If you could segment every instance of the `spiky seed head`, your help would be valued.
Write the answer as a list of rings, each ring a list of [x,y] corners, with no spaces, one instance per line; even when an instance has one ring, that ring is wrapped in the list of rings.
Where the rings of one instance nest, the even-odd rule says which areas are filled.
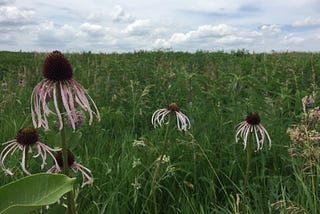
[[[180,111],[180,107],[174,102],[171,103],[166,107],[169,111],[178,112]]]
[[[63,165],[63,158],[62,151],[58,151],[55,155],[55,157],[60,168],[61,167],[62,169]],[[67,149],[68,164],[69,168],[75,161],[74,156],[69,149],[68,151]]]
[[[28,145],[28,146],[31,145],[35,144],[38,140],[39,141],[38,135],[35,129],[31,127],[24,127],[19,130],[16,136],[16,139],[18,143],[25,146]]]
[[[72,67],[70,63],[67,59],[61,52],[57,51],[54,51],[48,55],[44,63],[43,68],[43,76],[48,79],[50,80],[57,81],[69,80],[71,79],[73,75],[73,71]]]
[[[260,120],[261,121],[259,116],[258,113],[254,112],[250,112],[247,116],[246,118],[246,122],[251,125],[256,125],[260,124]]]

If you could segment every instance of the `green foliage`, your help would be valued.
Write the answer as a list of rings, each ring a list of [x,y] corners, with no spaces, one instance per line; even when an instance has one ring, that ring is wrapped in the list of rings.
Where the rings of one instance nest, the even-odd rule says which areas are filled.
[[[314,205],[312,186],[303,179],[300,165],[289,155],[287,150],[291,142],[286,132],[287,128],[298,122],[301,109],[301,98],[317,90],[320,79],[320,53],[250,53],[244,49],[230,53],[201,51],[194,53],[165,51],[102,54],[84,53],[74,53],[66,54],[74,69],[74,78],[85,87],[100,109],[102,119],[99,125],[95,120],[90,127],[87,122],[76,132],[76,140],[69,139],[77,162],[91,169],[94,177],[93,187],[81,188],[77,201],[78,209],[86,213],[153,213],[152,199],[149,195],[155,163],[161,152],[165,128],[154,129],[150,121],[153,112],[171,102],[176,102],[190,119],[192,127],[187,133],[179,132],[175,129],[170,132],[167,154],[171,160],[159,170],[161,179],[157,185],[157,195],[159,210],[164,213],[237,213],[243,202],[241,195],[246,163],[245,152],[241,143],[236,144],[234,137],[235,126],[245,119],[246,114],[251,111],[257,111],[261,117],[261,122],[270,134],[273,144],[271,150],[266,149],[253,154],[248,199],[248,213],[285,213],[288,206],[298,207],[312,213]],[[0,87],[0,142],[5,142],[14,138],[16,131],[24,125],[31,125],[29,101],[33,88],[41,78],[41,66],[46,55],[42,53],[24,53],[0,52],[0,81],[5,80],[8,84],[6,91]],[[42,131],[40,138],[51,146],[55,146],[54,137]],[[142,141],[146,146],[136,148],[132,145],[135,140]],[[0,174],[0,184],[8,183],[11,179]],[[14,171],[19,173],[18,157],[8,164],[18,164]],[[22,88],[17,84],[21,77],[26,81]]]
[[[0,214],[6,214],[27,213],[31,211],[39,208],[42,206],[49,205],[58,201],[62,195],[72,190],[75,179],[74,178],[70,178],[64,175],[40,173],[25,177],[5,185],[0,188]]]

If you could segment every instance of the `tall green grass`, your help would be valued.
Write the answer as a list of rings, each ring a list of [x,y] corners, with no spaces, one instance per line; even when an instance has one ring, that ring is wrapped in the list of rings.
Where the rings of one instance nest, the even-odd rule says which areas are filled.
[[[242,206],[244,202],[242,195],[243,179],[246,168],[246,158],[242,143],[236,144],[234,137],[235,126],[245,119],[246,114],[251,111],[256,111],[260,114],[262,123],[268,131],[272,139],[272,148],[268,151],[267,146],[261,151],[253,154],[247,207],[247,213],[290,213],[292,207],[316,214],[315,206],[320,207],[319,199],[314,200],[311,184],[301,170],[301,161],[289,155],[287,150],[291,143],[286,131],[288,127],[300,122],[301,98],[318,90],[320,75],[320,53],[288,53],[250,54],[245,51],[238,51],[230,53],[216,52],[200,52],[192,53],[164,51],[146,52],[141,51],[133,53],[119,54],[66,53],[74,69],[74,78],[86,88],[99,107],[102,118],[100,123],[95,122],[91,127],[86,123],[74,134],[70,134],[68,139],[78,162],[91,169],[94,177],[94,186],[79,189],[77,202],[80,213],[153,213],[153,201],[149,195],[156,159],[160,157],[165,128],[154,129],[150,121],[153,112],[171,102],[176,102],[190,119],[192,127],[188,132],[180,132],[173,128],[170,133],[167,154],[171,161],[163,165],[159,175],[160,179],[157,185],[157,196],[158,210],[162,213],[243,213]],[[30,96],[34,86],[42,79],[41,69],[46,53],[0,52],[0,80],[6,81],[8,85],[6,90],[0,88],[0,142],[5,142],[14,138],[16,133],[22,126],[32,125],[30,113]],[[0,181],[2,185],[23,175],[19,167],[19,155],[7,159],[6,165],[15,167],[16,176],[11,178],[0,172]],[[51,145],[57,143],[55,133],[49,133],[39,130],[42,141]],[[142,140],[146,146],[137,148],[132,146],[135,140]],[[22,77],[26,84],[19,88],[18,83]],[[34,167],[34,173],[40,168]]]

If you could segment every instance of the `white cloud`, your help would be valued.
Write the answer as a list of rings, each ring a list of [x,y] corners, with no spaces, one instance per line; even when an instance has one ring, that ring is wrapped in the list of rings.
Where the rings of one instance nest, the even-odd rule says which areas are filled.
[[[237,45],[242,44],[239,46],[241,49],[241,45],[243,46],[247,46],[251,41],[252,43],[254,39],[249,37],[243,37],[235,35],[230,35],[223,37],[217,40],[217,43],[221,45]]]
[[[296,27],[303,26],[320,26],[320,17],[314,18],[316,17],[309,17],[311,16],[307,17],[304,19],[299,21],[295,21],[293,24],[293,26],[298,26]]]
[[[9,24],[16,24],[29,22],[31,21],[34,14],[34,11],[30,10],[23,10],[16,8],[18,7],[7,6],[4,6],[0,7],[0,23]]]
[[[171,46],[170,42],[164,39],[157,38],[159,39],[156,39],[153,45],[154,48],[170,48]]]
[[[110,17],[111,15],[113,21],[116,22],[130,22],[134,20],[134,19],[131,15],[126,13],[123,8],[119,5],[116,5],[113,10],[110,14]]]
[[[104,26],[99,25],[86,22],[82,24],[81,23],[80,30],[88,34],[89,35],[97,37],[102,36],[104,36],[106,33],[106,28],[102,27]]]
[[[116,5],[111,9],[100,9],[90,13],[86,18],[88,22],[98,24],[105,25],[107,24],[115,26],[122,25],[134,22],[135,18],[131,15],[126,12],[125,11],[120,5]]]
[[[0,44],[5,43],[12,41],[13,41],[13,36],[10,34],[3,34],[5,35],[1,35],[0,40]]]
[[[278,25],[272,24],[274,25],[263,25],[260,29],[261,33],[262,33],[267,36],[275,36],[280,34],[281,33],[281,29]]]
[[[175,33],[171,36],[169,40],[169,44],[177,44],[188,42],[204,40],[222,37],[228,35],[229,35],[236,30],[230,26],[224,24],[220,24],[218,25],[207,25],[199,26],[197,30],[193,30],[186,33]],[[161,40],[156,41],[156,43],[161,43],[168,44],[168,43],[163,40],[159,39]]]
[[[134,22],[130,24],[122,31],[123,33],[132,35],[139,36],[143,35],[149,32],[151,32],[150,31],[152,27],[150,21],[151,20],[147,20],[137,19],[139,20],[135,20]]]
[[[0,5],[4,5],[11,4],[15,2],[15,0],[0,0]]]
[[[189,39],[190,41],[191,35],[194,32],[190,32],[185,34],[183,33],[174,33],[169,40],[169,43],[176,44],[187,42]]]
[[[193,1],[189,0],[184,3],[183,8],[187,10],[194,11],[200,11],[208,13],[220,13],[233,12],[237,10],[243,3],[245,1],[237,0],[232,0],[224,1],[226,0],[215,1],[213,4],[212,1]]]
[[[234,42],[231,42],[237,39],[233,37],[232,38],[232,34],[236,29],[230,26],[223,24],[218,25],[205,25],[199,26],[196,30],[192,30],[188,32],[184,33],[179,33],[177,32],[172,34],[169,39],[159,38],[156,39],[153,45],[154,48],[168,48],[193,51],[201,49],[207,50],[211,50],[221,46],[223,44],[229,43],[229,44]]]
[[[72,1],[65,3],[61,0],[46,2],[35,0],[22,1],[8,0],[0,0],[0,49],[13,50],[47,50],[51,48],[78,51],[86,50],[95,51],[131,51],[140,49],[149,50],[153,48],[169,48],[186,51],[219,49],[226,50],[245,49],[257,51],[284,50],[288,48],[292,50],[312,50],[316,51],[320,50],[319,33],[320,19],[318,13],[320,7],[317,0],[270,1],[256,0],[217,0],[214,4],[209,0],[198,1],[184,0],[183,4],[179,1],[156,0],[152,1],[142,0],[137,2],[118,0],[116,6],[109,1],[95,0],[94,4],[90,2],[79,3]],[[297,26],[310,26],[307,28],[301,28]]]
[[[36,22],[34,19],[34,11],[32,10],[20,9],[16,7],[12,6],[0,6],[0,48],[6,50],[23,50],[27,44],[30,44],[31,39],[29,39],[30,32],[30,28],[36,26]],[[10,1],[2,1],[0,4],[4,5],[5,4],[10,3]]]
[[[304,38],[293,33],[287,33],[282,30],[280,26],[276,25],[264,25],[256,30],[251,30],[244,28],[238,28],[229,25],[222,24],[218,25],[209,25],[199,26],[196,30],[192,30],[186,33],[173,33],[169,39],[161,38],[157,38],[152,47],[159,48],[168,48],[193,51],[201,49],[204,50],[216,50],[222,49],[226,51],[245,48],[245,49],[258,51],[283,50],[289,48],[293,50],[296,48],[300,50],[303,44],[306,42]]]
[[[237,30],[237,29],[227,25],[223,24],[218,24],[220,25],[207,25],[199,26],[197,30],[193,30],[186,33],[174,33],[166,43],[166,41],[162,39],[158,39],[155,43],[162,44],[160,43],[166,44],[170,44],[174,45],[175,44],[179,44],[189,42],[193,42],[198,41],[198,42],[210,40],[217,38],[220,38],[225,36],[230,35]]]
[[[77,38],[78,34],[76,29],[71,26],[66,24],[60,27],[55,25],[53,22],[49,21],[50,22],[45,22],[40,24],[34,32],[33,30],[34,38],[34,42],[36,45],[40,45],[40,47],[45,48],[43,47],[50,48],[65,48],[70,43],[74,42]]]
[[[283,43],[288,44],[293,44],[297,45],[302,44],[305,40],[304,38],[297,36],[292,35],[288,35],[284,37],[283,42]]]
[[[96,11],[94,12],[89,14],[87,18],[85,19],[88,21],[94,23],[105,23],[106,21],[109,17],[109,13],[106,11]]]

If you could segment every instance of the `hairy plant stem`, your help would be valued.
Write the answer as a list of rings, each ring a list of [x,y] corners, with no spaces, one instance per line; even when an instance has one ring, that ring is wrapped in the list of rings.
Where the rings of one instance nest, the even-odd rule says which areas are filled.
[[[171,114],[167,125],[165,134],[164,139],[163,145],[161,153],[160,158],[156,160],[156,167],[153,176],[151,186],[151,190],[150,194],[151,194],[153,198],[154,210],[154,214],[158,214],[157,202],[156,193],[156,187],[155,189],[156,182],[160,167],[161,164],[166,151],[168,139],[169,132],[170,128],[170,124],[172,123],[172,118],[175,117]]]
[[[63,174],[64,174],[69,177],[71,177],[69,172],[68,155],[67,151],[68,151],[66,140],[66,137],[65,128],[63,127],[60,132],[61,138],[62,157],[63,163]],[[73,190],[67,193],[67,204],[68,214],[76,214],[76,212],[74,196]],[[59,90],[58,99],[59,97],[58,102],[59,110],[61,113],[64,118],[64,113],[63,109],[64,109],[61,96],[61,92],[59,89],[58,92]]]
[[[67,176],[71,177],[69,171],[68,157],[67,150],[68,149],[67,146],[65,138],[65,129],[63,128],[60,133],[61,133],[61,139],[63,163],[63,174],[65,174]],[[67,201],[68,213],[70,214],[74,214],[76,213],[74,196],[73,191],[73,190],[67,193]]]
[[[244,179],[243,194],[243,202],[244,200],[243,206],[243,210],[244,214],[246,212],[246,208],[248,204],[247,196],[248,192],[248,185],[250,174],[250,165],[252,152],[253,146],[253,139],[251,135],[250,136],[246,150],[246,171]]]

